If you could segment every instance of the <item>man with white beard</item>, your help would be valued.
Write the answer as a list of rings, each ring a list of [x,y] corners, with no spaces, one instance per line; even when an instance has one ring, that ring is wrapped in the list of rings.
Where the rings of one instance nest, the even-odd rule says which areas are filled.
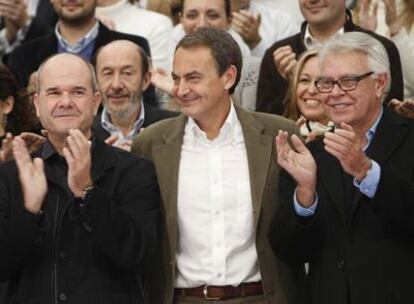
[[[95,136],[105,141],[107,144],[114,145],[129,151],[131,144],[133,138],[139,133],[140,129],[145,127],[159,120],[170,117],[175,116],[175,113],[152,107],[148,105],[144,105],[142,101],[142,94],[147,89],[150,82],[149,62],[148,58],[143,50],[135,44],[126,40],[118,40],[108,44],[99,50],[96,56],[96,67],[98,83],[103,99],[104,110],[95,117],[92,129]]]

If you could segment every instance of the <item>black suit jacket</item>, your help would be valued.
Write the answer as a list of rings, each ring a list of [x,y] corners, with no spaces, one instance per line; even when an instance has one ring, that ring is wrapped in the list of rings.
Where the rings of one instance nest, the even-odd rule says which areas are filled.
[[[58,17],[50,1],[51,0],[39,0],[38,7],[37,5],[36,13],[30,24],[29,28],[28,28],[22,43],[25,43],[35,38],[43,36],[52,32],[57,21]],[[1,20],[0,29],[4,28],[4,20]]]
[[[22,43],[25,43],[36,38],[49,34],[53,32],[57,21],[58,21],[58,17],[50,1],[51,0],[40,0],[36,12],[36,14],[31,23],[24,39]]]
[[[273,57],[274,51],[278,48],[287,45],[291,46],[292,50],[298,56],[303,53],[306,49],[304,42],[305,31],[307,24],[303,22],[300,33],[277,42],[268,49],[266,51],[261,64],[258,83],[256,107],[256,111],[278,114],[283,114],[284,108],[284,99],[288,88],[289,82],[278,73]],[[366,33],[372,36],[380,41],[387,51],[390,63],[391,81],[391,86],[390,91],[385,101],[386,103],[393,98],[401,100],[404,98],[403,92],[404,92],[402,71],[399,53],[393,42],[382,36],[378,35],[373,32],[365,30],[355,25],[352,21],[351,15],[349,13],[344,28],[344,32],[354,31],[358,31]]]
[[[10,68],[16,77],[18,82],[21,87],[27,87],[30,75],[37,70],[41,63],[47,58],[57,53],[58,49],[58,41],[54,32],[53,32],[45,36],[34,39],[16,48],[8,57],[7,64]],[[106,26],[99,22],[99,29],[94,48],[93,55],[101,47],[115,40],[120,40],[122,39],[131,41],[141,47],[150,57],[150,48],[148,42],[144,37],[127,34],[109,30]],[[149,104],[154,106],[158,105],[154,87],[150,86],[144,94],[144,101]]]
[[[149,106],[150,105],[145,105],[144,108],[145,113],[143,126],[141,127],[145,128],[150,125],[158,121],[168,118],[173,117],[178,115],[179,113],[169,111]],[[102,112],[96,115],[93,122],[92,131],[94,135],[98,138],[103,141],[109,137],[111,134],[102,127],[101,120]]]
[[[292,180],[285,173],[281,179],[280,187],[281,207],[275,212],[270,232],[270,241],[276,253],[284,260],[293,264],[309,262],[309,278],[313,303],[322,304],[363,304],[367,303],[384,304],[397,304],[414,303],[414,294],[411,289],[414,279],[414,207],[413,203],[414,191],[414,120],[402,118],[386,109],[366,154],[381,166],[381,175],[377,191],[372,200],[357,190],[355,199],[348,201],[344,199],[350,193],[346,190],[352,181],[347,184],[343,182],[343,171],[338,160],[324,150],[323,141],[316,141],[309,146],[317,163],[318,171],[318,204],[315,214],[309,218],[298,217],[293,207],[293,190],[295,186]]]
[[[145,258],[157,248],[159,217],[159,191],[153,165],[148,161],[121,150],[116,149],[96,140],[92,146],[92,162],[91,173],[95,187],[83,208],[79,205],[66,185],[66,175],[59,174],[50,165],[50,159],[44,161],[48,189],[43,206],[43,215],[34,215],[25,210],[23,203],[23,197],[15,163],[10,162],[0,165],[0,282],[9,281],[5,303],[56,303],[60,302],[81,304],[100,303],[142,303],[142,290],[136,275],[143,266]],[[41,149],[34,156],[42,157]]]

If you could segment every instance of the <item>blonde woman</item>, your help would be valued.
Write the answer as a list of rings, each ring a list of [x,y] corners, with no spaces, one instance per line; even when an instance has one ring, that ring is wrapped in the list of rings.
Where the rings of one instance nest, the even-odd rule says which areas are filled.
[[[288,118],[296,121],[300,128],[301,135],[306,138],[312,139],[317,136],[321,135],[332,128],[333,124],[326,115],[322,105],[324,95],[318,92],[315,82],[319,76],[319,66],[318,49],[310,49],[302,54],[296,65],[285,100],[285,109],[284,116]]]

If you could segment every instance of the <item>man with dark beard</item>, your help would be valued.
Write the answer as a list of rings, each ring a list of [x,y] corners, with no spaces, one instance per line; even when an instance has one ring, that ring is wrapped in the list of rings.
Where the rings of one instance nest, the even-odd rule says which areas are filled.
[[[96,58],[96,66],[98,82],[103,98],[104,107],[102,112],[94,118],[93,131],[96,136],[111,145],[117,146],[126,150],[130,151],[132,139],[138,134],[140,129],[162,119],[175,116],[175,113],[144,105],[142,101],[142,93],[147,89],[150,82],[149,62],[148,58],[143,50],[135,44],[126,40],[117,40],[107,45],[98,51]]]

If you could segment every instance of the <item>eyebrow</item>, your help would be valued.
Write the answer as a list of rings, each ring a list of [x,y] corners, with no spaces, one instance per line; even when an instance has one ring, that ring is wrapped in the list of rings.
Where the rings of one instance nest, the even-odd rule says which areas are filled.
[[[45,92],[58,91],[62,91],[62,89],[58,87],[55,86],[55,87],[46,88],[45,91]],[[72,90],[82,90],[87,91],[87,88],[83,86],[75,86],[69,89]]]
[[[176,74],[173,71],[171,74],[173,78],[188,78],[194,76],[199,76],[203,74],[197,71],[192,71],[190,72],[185,74],[181,76],[181,77]]]
[[[105,66],[104,66],[99,70],[101,71],[112,70],[121,69],[119,70],[131,69],[135,69],[135,66],[132,64],[128,64],[130,65],[120,66],[122,67],[109,65]]]

